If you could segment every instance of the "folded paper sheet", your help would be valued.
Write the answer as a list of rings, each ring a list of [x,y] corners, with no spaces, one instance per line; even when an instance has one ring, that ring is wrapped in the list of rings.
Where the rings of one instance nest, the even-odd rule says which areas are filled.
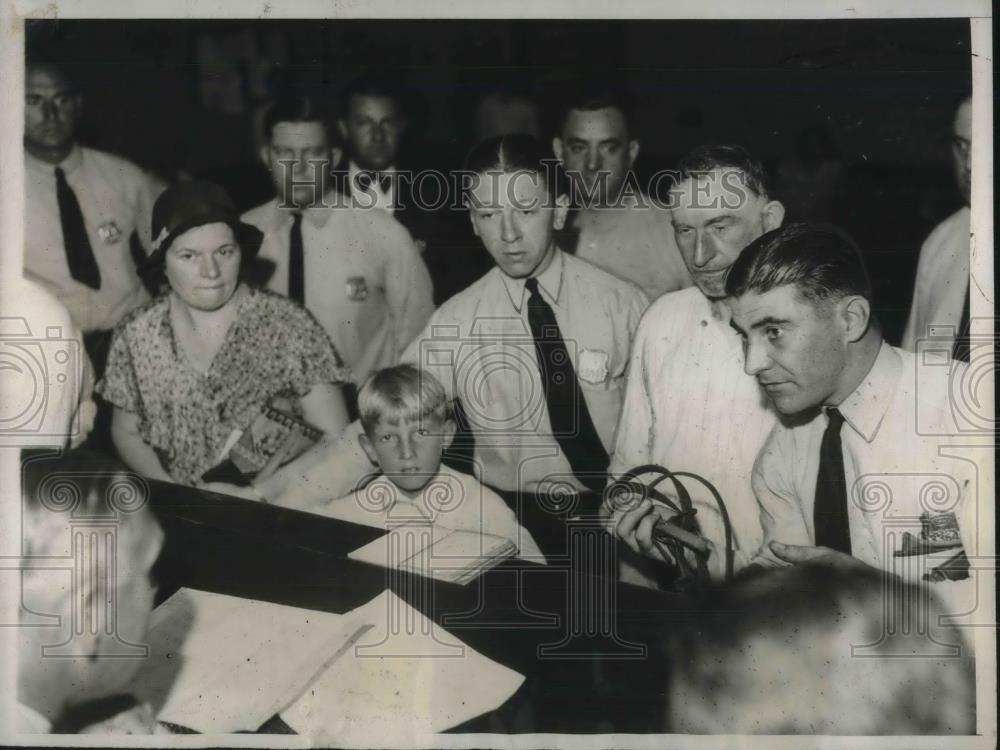
[[[372,564],[397,569],[448,582],[466,584],[504,560],[517,554],[517,547],[509,540],[502,537],[465,530],[451,530],[427,524],[418,526],[403,526],[392,529],[385,535],[350,553],[348,558]]]
[[[525,677],[479,654],[422,615],[388,590],[344,617],[374,625],[343,656],[335,661],[281,716],[290,727],[324,745],[360,747],[409,745],[428,742],[434,732],[441,732],[502,705],[521,685]]]
[[[345,616],[182,588],[153,611],[149,638],[150,658],[133,681],[132,693],[152,705],[158,719],[205,733],[252,731],[290,704],[322,669],[345,650],[345,645],[359,632],[359,626],[349,622]]]

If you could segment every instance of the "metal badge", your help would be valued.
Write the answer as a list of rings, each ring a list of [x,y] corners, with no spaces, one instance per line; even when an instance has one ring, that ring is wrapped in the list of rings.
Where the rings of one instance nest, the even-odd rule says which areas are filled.
[[[115,244],[120,240],[122,235],[121,231],[114,221],[108,221],[98,227],[97,231],[100,238],[105,244]]]
[[[606,351],[588,349],[584,349],[580,352],[578,363],[579,377],[584,381],[591,384],[601,384],[607,379],[609,372],[609,355]]]
[[[346,289],[348,298],[353,301],[364,301],[368,295],[368,290],[365,278],[361,276],[347,278]]]

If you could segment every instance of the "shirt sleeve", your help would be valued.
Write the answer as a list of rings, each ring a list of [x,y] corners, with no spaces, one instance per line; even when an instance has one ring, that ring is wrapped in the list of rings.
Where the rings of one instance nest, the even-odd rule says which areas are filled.
[[[398,357],[424,326],[434,311],[432,281],[423,259],[408,232],[400,227],[398,237],[394,237],[389,255],[386,286],[390,316],[393,324]]]
[[[640,325],[635,337],[627,370],[625,394],[609,469],[610,477],[617,477],[632,468],[649,462],[652,443],[653,409],[648,387],[648,375],[646,343],[648,339],[646,326]]]
[[[295,312],[289,316],[287,333],[282,339],[285,346],[285,354],[289,367],[289,385],[300,397],[306,394],[315,386],[321,384],[343,385],[351,382],[351,374],[326,332],[309,312],[303,308],[295,307]]]
[[[103,377],[96,387],[94,391],[117,408],[141,416],[142,406],[138,379],[129,342],[129,332],[127,327],[120,325],[114,332]]]
[[[814,544],[806,524],[800,499],[792,475],[792,469],[798,460],[793,451],[791,438],[780,424],[772,430],[756,460],[752,475],[752,487],[758,502],[763,533],[763,540],[761,548],[750,562],[768,567],[783,566],[787,564],[774,555],[769,546],[769,542],[776,541],[785,544],[810,546]]]

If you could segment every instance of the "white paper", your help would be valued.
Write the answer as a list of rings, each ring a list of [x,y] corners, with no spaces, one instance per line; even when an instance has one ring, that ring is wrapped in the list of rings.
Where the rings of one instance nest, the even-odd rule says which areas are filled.
[[[479,654],[423,616],[388,590],[352,613],[351,617],[374,626],[342,657],[332,664],[294,704],[280,715],[294,730],[324,744],[371,747],[374,737],[382,747],[426,742],[434,733],[444,731],[502,705],[521,685],[525,677]]]
[[[294,700],[355,632],[345,616],[182,588],[153,612],[150,633],[150,659],[133,681],[132,693],[153,706],[158,719],[205,733],[254,730]]]

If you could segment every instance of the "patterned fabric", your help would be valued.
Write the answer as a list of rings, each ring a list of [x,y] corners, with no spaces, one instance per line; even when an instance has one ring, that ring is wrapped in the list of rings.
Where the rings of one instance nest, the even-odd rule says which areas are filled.
[[[95,390],[113,405],[137,415],[140,435],[157,453],[165,469],[180,483],[195,484],[204,472],[216,465],[233,430],[247,428],[264,406],[286,398],[294,411],[298,408],[298,400],[318,384],[345,384],[351,377],[327,335],[308,311],[278,294],[250,288],[240,303],[239,315],[206,373],[195,371],[176,342],[169,315],[170,295],[161,296],[131,314],[116,327],[105,376]]]

